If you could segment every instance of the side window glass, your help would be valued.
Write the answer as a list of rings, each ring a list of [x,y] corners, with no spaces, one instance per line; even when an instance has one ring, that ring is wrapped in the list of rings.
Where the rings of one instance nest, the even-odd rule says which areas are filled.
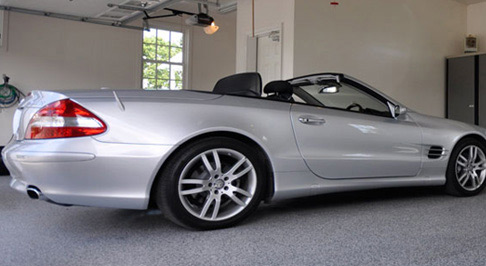
[[[306,102],[306,101],[302,99],[302,98],[295,94],[292,96],[292,97],[294,101],[294,102],[298,103],[302,103],[305,104]]]
[[[376,115],[385,116],[389,116],[389,110],[387,105],[381,101],[348,83],[342,82],[338,84],[334,81],[330,81],[328,82],[321,82],[319,85],[315,84],[300,87],[307,93],[320,102],[326,107],[350,111]]]

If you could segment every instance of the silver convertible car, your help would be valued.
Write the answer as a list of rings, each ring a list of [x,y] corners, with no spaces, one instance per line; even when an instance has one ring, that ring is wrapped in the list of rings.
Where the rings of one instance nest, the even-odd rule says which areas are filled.
[[[286,81],[272,81],[262,89],[261,78],[258,73],[242,73],[219,80],[212,92],[175,91],[112,90],[64,92],[34,91],[18,106],[13,123],[13,138],[3,151],[3,159],[11,174],[11,187],[33,198],[57,204],[139,209],[158,206],[167,218],[182,226],[198,229],[216,229],[234,225],[250,215],[262,201],[266,202],[336,192],[391,187],[444,186],[446,192],[459,196],[472,196],[480,193],[486,184],[486,130],[467,124],[423,115],[410,110],[365,83],[344,74],[330,73],[305,76]]]

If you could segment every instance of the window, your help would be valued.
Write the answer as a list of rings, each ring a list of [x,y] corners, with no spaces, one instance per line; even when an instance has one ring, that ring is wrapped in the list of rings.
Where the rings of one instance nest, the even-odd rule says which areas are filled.
[[[381,101],[348,83],[342,82],[338,84],[334,81],[322,81],[317,84],[301,85],[300,87],[303,92],[311,97],[312,100],[317,102],[326,107],[369,114],[384,116],[391,116],[387,105]]]
[[[158,29],[151,28],[150,31],[144,31],[143,36],[143,54],[142,58],[143,68],[143,89],[150,90],[179,90],[183,89],[184,79],[184,65],[185,61],[184,46],[184,35],[182,32]]]

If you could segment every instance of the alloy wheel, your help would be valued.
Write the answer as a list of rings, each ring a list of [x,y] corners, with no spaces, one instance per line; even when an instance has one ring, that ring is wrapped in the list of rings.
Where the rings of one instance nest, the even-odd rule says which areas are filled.
[[[482,186],[486,178],[486,157],[482,149],[475,145],[469,145],[462,149],[458,156],[456,160],[456,177],[458,182],[461,187],[468,191],[474,191]]]
[[[179,180],[178,191],[179,197],[184,207],[189,213],[198,218],[209,221],[219,221],[228,219],[240,213],[248,206],[255,194],[257,183],[257,174],[251,161],[242,154],[234,150],[225,148],[219,148],[206,151],[196,156],[188,162],[182,171]]]

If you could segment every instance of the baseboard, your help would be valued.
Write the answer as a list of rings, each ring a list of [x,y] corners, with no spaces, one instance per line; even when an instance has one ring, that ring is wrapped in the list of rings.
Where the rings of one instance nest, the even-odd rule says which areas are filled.
[[[5,166],[1,157],[0,155],[0,176],[5,175],[9,175],[8,169]],[[0,154],[1,152],[2,151],[4,147],[2,146],[0,146]]]

